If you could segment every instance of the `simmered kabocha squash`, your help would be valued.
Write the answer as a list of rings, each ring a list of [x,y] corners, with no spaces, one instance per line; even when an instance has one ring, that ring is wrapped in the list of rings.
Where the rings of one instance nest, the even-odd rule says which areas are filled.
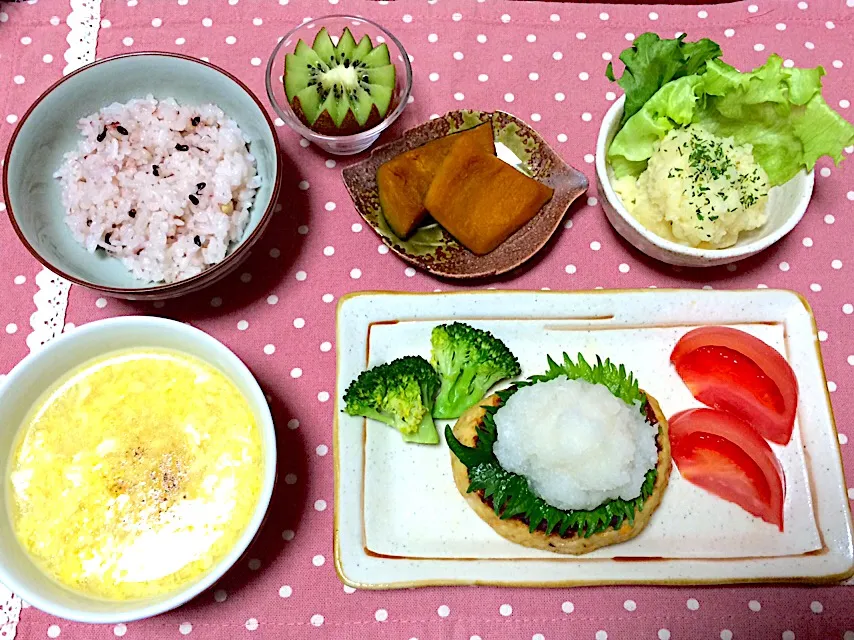
[[[527,176],[493,155],[485,154],[471,138],[460,138],[451,148],[429,187],[425,200],[425,206],[432,216],[458,241],[475,255],[483,255],[492,251],[526,223],[552,198],[553,189]]]
[[[491,122],[440,138],[404,153],[381,165],[377,173],[377,179],[380,203],[384,217],[395,234],[402,239],[408,237],[427,215],[424,203],[424,198],[438,170],[451,148],[457,141],[466,138],[482,154],[495,155],[495,150]]]

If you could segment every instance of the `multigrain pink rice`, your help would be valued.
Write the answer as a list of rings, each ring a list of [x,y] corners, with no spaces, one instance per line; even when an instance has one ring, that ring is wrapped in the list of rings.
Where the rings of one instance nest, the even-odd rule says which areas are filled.
[[[78,126],[84,136],[75,151],[66,154],[56,176],[60,181],[67,223],[74,237],[91,252],[101,249],[121,260],[136,278],[151,282],[174,282],[195,275],[224,259],[231,245],[241,238],[249,219],[249,210],[261,181],[247,139],[236,124],[215,105],[181,105],[169,98],[159,101],[150,96],[123,104],[115,103],[79,121]]]

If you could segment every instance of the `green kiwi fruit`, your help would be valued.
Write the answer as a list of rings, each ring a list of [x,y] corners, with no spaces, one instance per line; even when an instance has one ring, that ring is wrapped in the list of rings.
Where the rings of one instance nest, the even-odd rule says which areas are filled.
[[[310,47],[299,39],[294,52],[285,56],[284,86],[288,101],[299,119],[311,129],[325,135],[349,135],[370,129],[380,123],[391,110],[396,77],[396,71],[385,42],[374,46],[369,36],[365,34],[358,43],[347,27],[335,45],[326,28],[321,28]]]

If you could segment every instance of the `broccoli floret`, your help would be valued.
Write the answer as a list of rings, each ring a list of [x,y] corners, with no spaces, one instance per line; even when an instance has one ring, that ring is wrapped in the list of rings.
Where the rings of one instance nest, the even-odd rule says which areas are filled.
[[[439,373],[441,384],[433,409],[433,418],[456,419],[467,409],[479,402],[490,388],[501,380],[518,376],[521,371],[518,361],[502,341],[487,331],[474,328],[462,322],[436,326],[432,332],[432,363]]]
[[[375,367],[362,373],[349,386],[344,395],[345,413],[354,416],[362,416],[380,421],[398,430],[406,442],[426,444],[438,444],[439,436],[431,415],[434,401],[439,384],[439,377],[428,361],[418,356],[408,356]]]

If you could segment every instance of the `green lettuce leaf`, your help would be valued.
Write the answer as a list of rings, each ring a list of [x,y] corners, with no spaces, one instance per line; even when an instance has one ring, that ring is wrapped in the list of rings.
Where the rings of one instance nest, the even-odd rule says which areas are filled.
[[[621,125],[625,124],[662,87],[674,79],[702,73],[707,61],[720,57],[722,52],[718,44],[708,39],[703,39],[697,42],[684,42],[684,34],[675,39],[662,40],[656,33],[644,33],[635,40],[632,47],[625,50],[620,54],[620,60],[625,64],[625,69],[620,79],[616,80],[611,62],[607,66],[606,75],[612,82],[616,81],[624,91],[626,98]]]
[[[617,178],[627,175],[639,175],[645,168],[657,145],[672,129],[690,124],[694,118],[697,111],[698,93],[702,92],[703,76],[691,75],[670,82],[660,89],[619,131],[613,140],[607,152],[607,158],[612,167]]]
[[[803,169],[812,170],[820,157],[829,156],[838,164],[842,159],[843,148],[854,143],[854,127],[832,109],[821,96],[823,69],[787,69],[779,56],[771,55],[765,65],[745,74],[718,60],[707,61],[704,74],[681,78],[662,87],[620,130],[609,147],[608,158],[618,178],[627,175],[640,175],[657,144],[672,128],[697,122],[716,135],[733,138],[737,144],[752,144],[754,158],[765,170],[771,186],[782,185]]]
[[[642,510],[645,502],[652,494],[658,471],[655,467],[647,472],[638,497],[633,500],[612,499],[591,510],[562,510],[550,505],[532,491],[525,477],[503,469],[492,451],[497,435],[494,416],[507,399],[521,388],[563,376],[572,379],[583,379],[591,383],[604,385],[617,397],[630,404],[638,404],[641,412],[645,414],[646,398],[631,374],[622,365],[618,366],[607,360],[603,363],[599,358],[594,365],[588,364],[580,354],[576,363],[564,354],[563,362],[559,364],[548,358],[549,369],[543,374],[532,377],[498,393],[500,406],[487,408],[482,425],[477,428],[477,440],[474,447],[467,447],[457,440],[450,426],[446,427],[445,434],[449,447],[468,471],[470,480],[469,492],[483,491],[484,497],[491,501],[494,512],[503,519],[520,516],[527,522],[531,533],[542,525],[548,535],[555,531],[562,537],[571,532],[581,536],[588,537],[609,527],[619,528],[626,519],[633,524],[636,512]]]
[[[854,143],[854,127],[832,109],[821,96],[821,78],[825,73],[823,68],[805,69],[786,69],[780,56],[772,55],[763,66],[749,73],[741,73],[719,61],[710,63],[704,76],[705,106],[694,119],[715,135],[731,137],[739,144],[750,143],[753,147],[753,155],[768,175],[770,185],[780,185],[794,177],[801,169],[812,170],[820,157],[829,156],[838,164],[843,158],[843,148]]]

